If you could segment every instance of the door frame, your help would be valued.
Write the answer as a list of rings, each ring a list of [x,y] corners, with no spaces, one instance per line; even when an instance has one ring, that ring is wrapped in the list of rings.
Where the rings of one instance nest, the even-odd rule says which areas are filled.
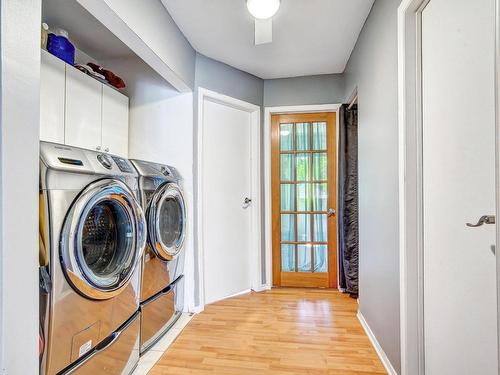
[[[265,155],[264,166],[265,210],[264,214],[265,218],[265,281],[261,289],[271,289],[273,277],[272,268],[272,237],[273,233],[272,228],[272,179],[271,156],[272,149],[271,136],[272,115],[331,112],[336,113],[336,139],[337,145],[336,150],[336,174],[338,177],[338,155],[339,133],[339,111],[342,104],[322,104],[318,105],[275,106],[271,107],[265,107],[264,112],[264,151]],[[338,263],[337,266],[337,279],[339,276]],[[338,179],[337,177],[337,193],[338,191]],[[338,236],[337,238],[337,252],[338,250]],[[337,206],[338,208],[338,193],[337,195]]]
[[[198,260],[197,265],[198,280],[194,278],[193,283],[199,294],[199,304],[194,306],[192,311],[197,313],[204,310],[205,302],[205,278],[204,239],[204,206],[203,195],[204,191],[203,180],[203,168],[204,102],[209,101],[247,112],[251,115],[251,138],[250,142],[251,174],[251,196],[252,200],[250,221],[251,225],[250,242],[250,248],[252,260],[251,268],[252,290],[261,290],[261,283],[261,230],[261,132],[260,128],[261,118],[261,110],[259,106],[200,87],[198,88],[197,115],[198,132],[197,137],[197,158],[196,162],[197,174],[197,198],[195,220],[196,225],[197,245],[195,249],[196,256]]]
[[[425,371],[424,328],[423,251],[423,228],[422,139],[421,56],[421,16],[423,10],[430,0],[403,0],[398,9],[398,96],[399,100],[398,111],[399,153],[399,222],[400,270],[400,329],[401,351],[401,375],[423,375]],[[500,183],[499,179],[500,169],[500,111],[500,97],[498,93],[500,86],[500,0],[495,0],[496,34],[495,52],[496,82],[496,193],[496,217],[500,212]],[[500,224],[498,219],[496,228],[497,248],[500,243]],[[500,302],[500,281],[497,276],[497,294]],[[500,275],[500,256],[497,256],[497,275]]]

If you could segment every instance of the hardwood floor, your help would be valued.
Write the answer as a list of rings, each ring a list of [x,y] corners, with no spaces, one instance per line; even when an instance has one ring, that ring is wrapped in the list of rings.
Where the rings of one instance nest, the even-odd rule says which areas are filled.
[[[284,288],[240,296],[206,306],[205,311],[194,317],[188,325],[151,371],[150,375],[190,374],[251,375],[260,374],[279,375],[302,374],[386,374],[385,370],[356,316],[357,302],[345,295],[333,290],[284,289]]]

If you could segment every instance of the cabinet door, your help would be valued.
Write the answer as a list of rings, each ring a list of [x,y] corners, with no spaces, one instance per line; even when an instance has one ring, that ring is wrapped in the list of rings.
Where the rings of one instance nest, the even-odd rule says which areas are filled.
[[[44,50],[41,50],[40,105],[40,140],[64,144],[65,96],[65,73],[66,65],[63,61]]]
[[[103,85],[102,120],[102,145],[104,150],[112,154],[118,155],[127,158],[128,154],[129,109],[129,99],[125,96],[117,91],[107,86]]]
[[[98,81],[90,77],[76,69],[68,66],[66,74],[66,102],[65,125],[65,144],[92,150],[101,149],[101,123],[102,101],[102,89],[103,85]]]

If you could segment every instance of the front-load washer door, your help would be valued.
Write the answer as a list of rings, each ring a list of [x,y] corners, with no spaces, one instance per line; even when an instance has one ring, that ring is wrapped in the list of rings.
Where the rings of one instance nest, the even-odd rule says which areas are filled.
[[[159,187],[155,193],[149,205],[147,218],[148,222],[148,236],[150,244],[153,250],[158,257],[164,260],[171,260],[181,251],[185,237],[186,225],[186,215],[185,202],[181,191],[178,185],[174,183],[167,183]]]
[[[86,187],[74,202],[65,220],[61,237],[61,257],[62,267],[69,282],[80,294],[93,299],[108,299],[117,295],[124,289],[138,264],[144,250],[145,238],[145,221],[143,213],[129,188],[122,181],[111,179],[103,179],[95,182]]]

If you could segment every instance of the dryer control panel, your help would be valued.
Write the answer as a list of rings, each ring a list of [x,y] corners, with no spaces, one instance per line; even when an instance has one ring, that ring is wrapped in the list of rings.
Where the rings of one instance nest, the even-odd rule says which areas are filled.
[[[134,170],[131,164],[128,160],[116,156],[112,156],[113,161],[114,160],[121,172],[128,173],[134,173]]]

